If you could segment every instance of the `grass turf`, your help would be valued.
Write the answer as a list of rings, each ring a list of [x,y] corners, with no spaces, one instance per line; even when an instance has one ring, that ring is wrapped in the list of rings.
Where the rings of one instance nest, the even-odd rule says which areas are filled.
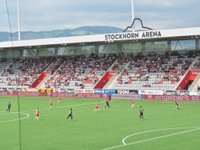
[[[175,110],[175,105],[173,101],[146,101],[136,100],[134,108],[131,108],[131,101],[127,100],[111,100],[111,108],[102,109],[105,105],[105,99],[99,99],[100,103],[100,112],[94,112],[96,99],[75,99],[63,98],[60,103],[57,102],[57,98],[53,98],[53,108],[49,109],[49,97],[14,97],[0,96],[0,149],[5,150],[19,150],[21,146],[21,150],[67,150],[100,150],[104,149],[125,150],[153,150],[170,150],[168,149],[185,150],[198,149],[200,146],[199,142],[200,134],[200,103],[190,102],[180,102],[180,111]],[[66,119],[69,108],[73,108],[73,112],[74,120]],[[144,110],[144,119],[139,118],[138,110],[139,106],[143,106]],[[40,107],[40,120],[34,120],[36,107]],[[6,112],[7,102],[11,100],[12,106],[12,112],[10,113]],[[21,116],[21,120],[19,124],[17,110],[18,110],[18,100],[19,100]],[[124,144],[121,142],[125,137]]]

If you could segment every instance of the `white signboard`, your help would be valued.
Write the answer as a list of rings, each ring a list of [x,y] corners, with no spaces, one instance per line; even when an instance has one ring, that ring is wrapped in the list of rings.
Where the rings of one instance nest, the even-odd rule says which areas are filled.
[[[163,95],[163,90],[140,90],[139,89],[138,94],[143,95]]]

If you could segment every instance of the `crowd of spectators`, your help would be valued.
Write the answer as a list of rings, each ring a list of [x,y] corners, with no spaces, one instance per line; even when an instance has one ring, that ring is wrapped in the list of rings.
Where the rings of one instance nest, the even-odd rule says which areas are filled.
[[[139,54],[129,58],[130,62],[128,66],[123,70],[122,74],[118,76],[117,81],[118,84],[133,84],[136,82],[143,81],[144,86],[149,87],[153,84],[160,84],[167,83],[174,84],[180,81],[181,76],[182,77],[193,61],[195,57],[190,52],[184,53],[171,52],[167,52],[164,54],[158,54],[152,53],[147,55]]]
[[[107,55],[99,56],[97,55],[92,53],[89,57],[83,56],[85,55],[73,56],[68,56],[63,63],[50,78],[46,81],[45,86],[45,87],[52,88],[65,88],[70,86],[71,87],[77,87],[82,88],[87,87],[88,84],[92,86],[94,86],[106,71],[112,64],[116,58],[116,56],[112,55],[105,56]]]
[[[192,67],[192,69],[199,69],[200,67],[200,56]]]
[[[192,52],[179,53],[174,51],[175,52],[167,52],[164,54],[158,54],[152,53],[145,55],[140,53],[136,55],[130,54],[121,54],[117,55],[115,54],[103,55],[101,56],[93,53],[89,56],[82,55],[74,56],[64,56],[29,58],[15,58],[11,60],[5,59],[0,59],[1,64],[7,65],[2,67],[3,69],[0,68],[0,84],[3,85],[13,86],[17,85],[30,87],[40,74],[45,71],[49,73],[49,78],[44,82],[43,87],[50,88],[84,88],[88,86],[91,88],[100,80],[107,70],[112,70],[119,74],[115,82],[118,84],[128,84],[133,85],[140,82],[143,86],[147,87],[151,87],[152,84],[161,84],[165,83],[174,84],[178,83],[192,63],[194,59],[197,55]],[[200,68],[200,57],[193,66],[193,68]]]
[[[58,58],[54,57],[40,57],[38,58],[22,58],[24,59],[18,58],[13,58],[13,59],[8,61],[8,66],[4,68],[4,69],[1,73],[1,78],[2,80],[0,82],[5,85],[12,86],[17,86],[15,85],[21,86],[25,86],[29,87],[33,82],[43,71],[49,67],[52,62],[56,62]]]

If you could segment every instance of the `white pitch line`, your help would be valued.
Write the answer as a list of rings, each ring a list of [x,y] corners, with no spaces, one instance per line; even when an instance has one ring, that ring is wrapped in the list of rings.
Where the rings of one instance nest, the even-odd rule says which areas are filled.
[[[1,121],[0,124],[10,122],[18,121],[19,119],[19,118],[15,119],[5,121]],[[20,120],[22,120],[26,119],[30,117],[30,114],[21,112],[20,113],[21,114],[27,115],[25,117],[20,119]],[[19,112],[11,112],[10,114],[15,113],[13,114],[17,114]],[[4,115],[5,115],[5,114],[4,113]],[[7,114],[6,113],[6,115],[7,115]]]
[[[50,107],[47,108],[43,108],[39,110],[42,110],[54,109],[59,108],[65,108],[78,106],[91,105],[91,104],[95,105],[94,101],[93,103],[81,104],[77,104],[64,106],[60,106],[49,108]],[[24,112],[36,111],[34,110],[25,110],[19,113],[23,114],[28,115],[26,117],[21,119],[22,120],[26,119],[30,117],[30,114]],[[11,122],[19,120],[20,119],[15,119],[11,120],[5,121],[0,122],[0,124],[8,122]],[[9,114],[9,113],[2,113],[4,114],[0,114],[1,115],[5,115]],[[10,112],[10,115],[12,113],[17,113],[19,112]]]
[[[132,145],[136,144],[150,141],[159,139],[168,137],[172,136],[186,133],[195,131],[200,130],[200,128],[195,128],[197,129],[193,129],[184,131],[178,132],[171,134],[161,136],[153,138],[143,140],[135,142],[129,143],[125,145],[126,144],[111,147],[102,149],[100,150],[109,150],[118,148],[123,147],[130,145]]]
[[[63,106],[58,106],[50,108],[48,107],[39,109],[42,110],[46,110],[50,109],[63,108],[74,107],[78,106],[91,105],[91,104],[95,105],[94,101],[93,103],[82,104],[78,104]],[[35,109],[33,110],[24,110],[21,112],[26,112],[35,111]]]
[[[127,139],[133,136],[134,136],[146,133],[156,132],[160,131],[173,130],[186,129],[198,128],[200,127],[177,127],[175,128],[158,129],[145,131],[140,132],[129,135],[124,138],[123,138],[122,142],[125,146],[126,145],[128,144],[124,141]]]

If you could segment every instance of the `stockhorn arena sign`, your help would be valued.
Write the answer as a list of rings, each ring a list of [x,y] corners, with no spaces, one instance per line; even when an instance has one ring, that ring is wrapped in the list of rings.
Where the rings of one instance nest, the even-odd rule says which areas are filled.
[[[161,31],[147,31],[145,32],[134,32],[130,33],[132,32],[124,33],[108,34],[105,35],[105,41],[120,40],[136,39],[147,38],[151,38],[162,37],[162,35]]]

